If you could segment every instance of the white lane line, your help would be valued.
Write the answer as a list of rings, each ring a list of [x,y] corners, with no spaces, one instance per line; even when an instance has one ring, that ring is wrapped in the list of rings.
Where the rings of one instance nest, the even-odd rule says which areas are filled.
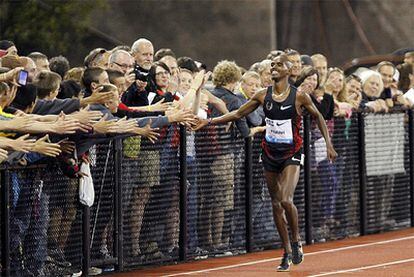
[[[272,262],[280,260],[280,258],[272,258],[270,259],[266,259],[243,263],[232,265],[201,270],[170,274],[168,275],[163,275],[160,277],[170,277],[196,274],[222,270],[227,269],[245,266],[257,264],[261,263]],[[357,245],[350,246],[319,251],[304,254],[306,256],[310,256],[319,254],[335,252],[345,250],[364,247],[369,246],[381,244],[391,243],[400,241],[414,239],[414,236],[410,236],[402,238],[376,242]]]
[[[368,266],[343,270],[336,271],[313,275],[307,277],[317,277],[322,276],[333,275],[351,272],[360,271],[362,270],[376,268],[386,266],[399,264],[411,262],[414,262],[414,258],[410,259],[409,259],[391,262],[379,264]]]

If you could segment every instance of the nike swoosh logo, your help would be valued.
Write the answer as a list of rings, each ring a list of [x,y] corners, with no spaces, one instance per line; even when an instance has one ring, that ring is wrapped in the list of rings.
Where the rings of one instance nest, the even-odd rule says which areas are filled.
[[[285,124],[286,123],[287,123],[287,121],[282,123],[277,123],[276,122],[277,126],[281,126]]]
[[[292,105],[288,105],[290,106],[281,106],[280,110],[282,110],[282,111],[290,108]]]
[[[295,159],[297,158],[292,157],[292,161],[296,161],[301,162],[301,160],[299,159]]]

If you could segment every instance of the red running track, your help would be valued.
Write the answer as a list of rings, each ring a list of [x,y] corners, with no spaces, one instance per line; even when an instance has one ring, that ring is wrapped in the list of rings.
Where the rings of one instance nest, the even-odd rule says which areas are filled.
[[[201,261],[184,263],[173,265],[114,274],[119,277],[154,276],[220,276],[253,277],[280,276],[356,276],[406,276],[414,277],[414,228],[403,230],[348,239],[343,240],[304,246],[305,258],[303,264],[291,267],[290,273],[280,273],[275,270],[280,261],[282,250],[274,250],[252,253],[233,257],[219,258],[213,258]]]

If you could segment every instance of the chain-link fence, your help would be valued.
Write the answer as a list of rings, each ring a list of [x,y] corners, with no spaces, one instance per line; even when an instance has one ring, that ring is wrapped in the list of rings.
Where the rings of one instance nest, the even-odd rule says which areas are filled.
[[[240,138],[236,130],[227,126],[209,126],[197,132],[187,131],[182,126],[172,125],[161,130],[161,139],[154,144],[138,137],[111,140],[90,149],[89,154],[95,197],[93,204],[89,209],[79,203],[79,179],[66,177],[61,163],[51,160],[27,167],[3,168],[1,178],[1,247],[2,269],[6,276],[63,276],[95,266],[107,271],[137,268],[146,265],[155,265],[220,256],[234,255],[246,252],[280,247],[280,240],[273,221],[272,207],[261,163],[261,133],[250,140]],[[355,114],[349,118],[336,118],[328,124],[338,157],[334,163],[327,162],[324,141],[313,121],[301,132],[309,136],[309,144],[304,145],[305,153],[309,153],[295,193],[294,201],[298,209],[301,236],[308,243],[331,240],[409,227],[413,225],[413,121],[412,112],[400,112],[388,114]]]
[[[338,154],[337,159],[332,163],[327,160],[326,155],[326,144],[315,122],[311,123],[311,141],[310,148],[311,152],[310,159],[312,190],[312,203],[313,219],[312,217],[313,237],[314,241],[322,241],[359,235],[359,181],[358,162],[359,158],[358,145],[358,122],[356,114],[349,118],[336,118],[327,123],[332,134],[332,141]]]

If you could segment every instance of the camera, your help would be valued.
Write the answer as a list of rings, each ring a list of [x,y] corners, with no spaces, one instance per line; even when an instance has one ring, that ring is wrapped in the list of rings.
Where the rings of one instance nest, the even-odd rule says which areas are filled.
[[[137,80],[139,80],[145,82],[149,81],[148,80],[148,77],[149,73],[144,71],[140,70],[140,68],[136,67],[134,68],[135,78]]]

